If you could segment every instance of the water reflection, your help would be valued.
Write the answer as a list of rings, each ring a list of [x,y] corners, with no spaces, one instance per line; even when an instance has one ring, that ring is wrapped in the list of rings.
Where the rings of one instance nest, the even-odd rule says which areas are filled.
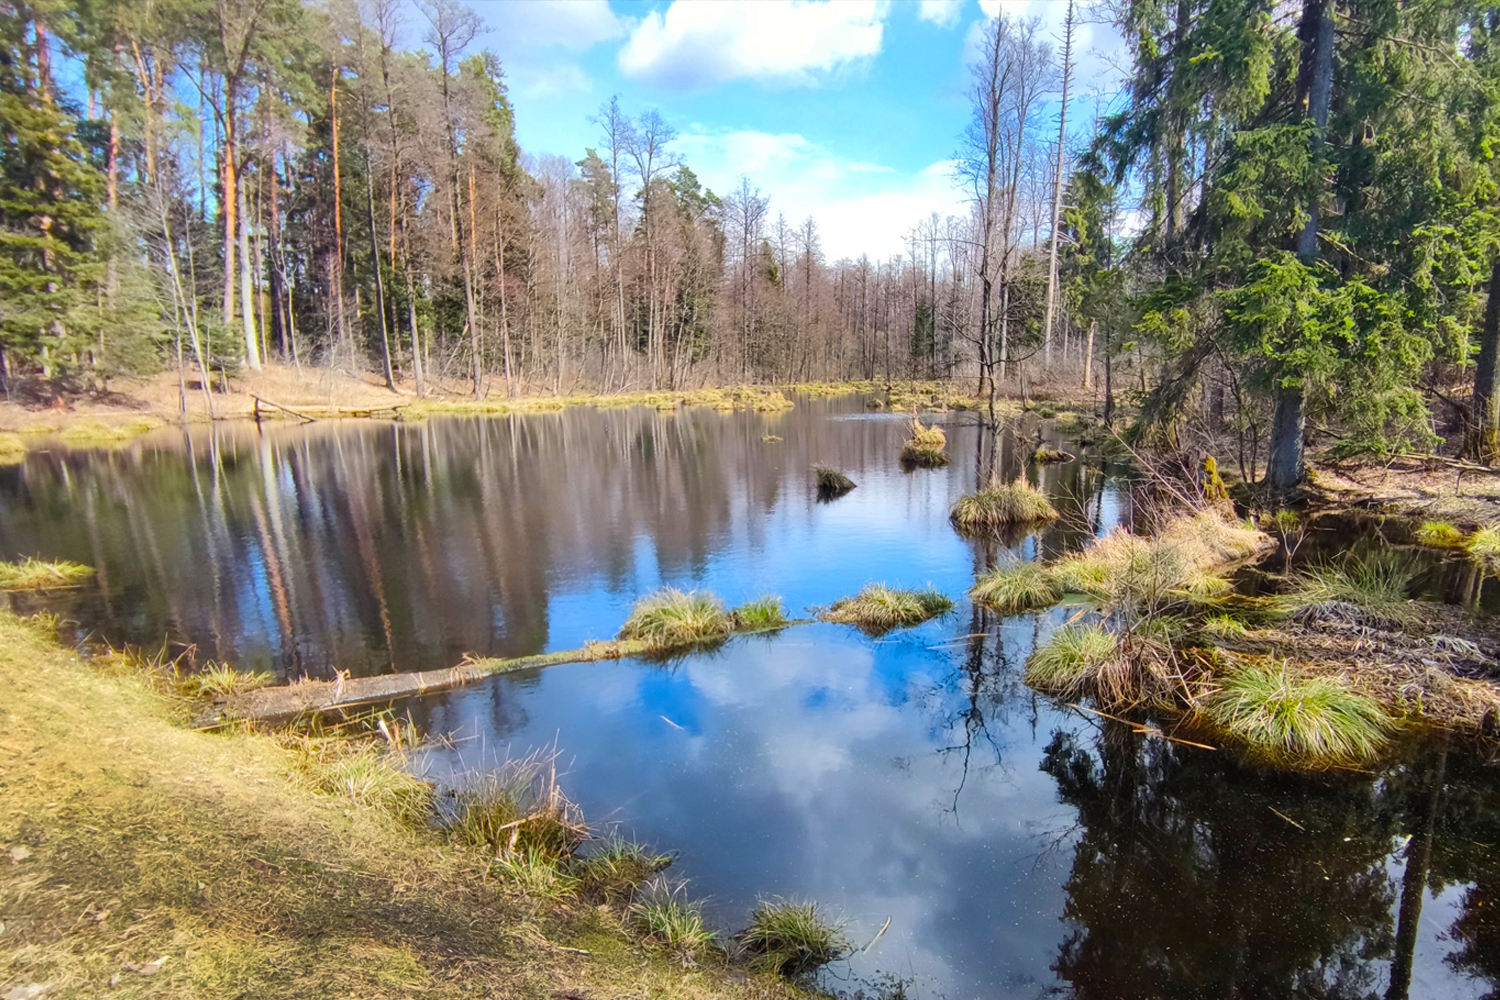
[[[196,644],[201,655],[288,676],[328,676],[335,667],[361,674],[449,666],[466,653],[507,656],[573,646],[613,632],[636,597],[664,583],[712,586],[732,601],[777,592],[794,608],[829,602],[873,580],[964,588],[962,544],[946,523],[946,507],[973,481],[966,467],[904,475],[893,462],[907,431],[903,417],[864,413],[859,398],[804,402],[787,414],[577,409],[521,419],[434,419],[425,423],[200,428],[162,431],[115,451],[46,451],[0,473],[0,557],[24,554],[76,559],[99,568],[96,585],[73,594],[63,612],[114,642]],[[810,468],[819,461],[848,470],[861,488],[826,508],[815,504]],[[954,449],[978,449],[973,419],[947,419]],[[1001,473],[1020,472],[1018,428],[1001,436]],[[1048,469],[1044,480],[1068,499],[1078,473]],[[1060,527],[1053,546],[1073,543]],[[772,428],[784,441],[762,440]]]

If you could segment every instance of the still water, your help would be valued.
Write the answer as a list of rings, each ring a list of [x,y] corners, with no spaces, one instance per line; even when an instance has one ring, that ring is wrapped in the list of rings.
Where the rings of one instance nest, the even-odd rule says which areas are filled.
[[[427,729],[457,737],[421,763],[437,779],[553,744],[569,770],[564,785],[591,818],[681,855],[675,867],[726,930],[739,926],[759,895],[811,898],[845,918],[856,946],[892,922],[869,950],[827,971],[821,985],[850,993],[894,976],[912,997],[1481,997],[1500,991],[1500,785],[1491,767],[1431,745],[1386,772],[1311,779],[1261,774],[1222,754],[1149,739],[1031,693],[1020,680],[1025,658],[1069,610],[997,620],[961,600],[977,569],[999,558],[1050,558],[1130,517],[1113,475],[1080,461],[1041,472],[1065,518],[1037,536],[977,544],[954,533],[945,513],[977,477],[978,432],[960,415],[944,417],[954,465],[906,474],[896,464],[904,423],[849,399],[808,401],[780,415],[580,409],[523,418],[161,432],[114,451],[36,453],[0,474],[0,554],[71,558],[99,567],[98,581],[55,604],[76,632],[118,642],[194,644],[196,656],[296,677],[450,666],[464,654],[513,655],[573,647],[614,632],[636,597],[663,584],[710,588],[731,602],[776,592],[794,612],[836,600],[868,582],[937,586],[960,601],[951,617],[877,639],[832,624],[800,627],[659,664],[630,661],[553,667],[402,705]],[[843,467],[859,487],[834,503],[816,502],[809,469],[816,461]],[[1019,470],[1038,428],[1025,422],[1002,433],[997,461],[1005,475]]]

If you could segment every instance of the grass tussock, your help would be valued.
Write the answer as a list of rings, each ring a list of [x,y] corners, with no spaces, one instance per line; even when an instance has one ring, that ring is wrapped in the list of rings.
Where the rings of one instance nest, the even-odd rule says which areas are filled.
[[[1323,617],[1354,620],[1365,619],[1372,624],[1397,626],[1412,623],[1418,611],[1408,596],[1416,571],[1410,562],[1393,553],[1383,553],[1372,557],[1357,559],[1351,558],[1309,569],[1298,577],[1287,599],[1288,609],[1293,615],[1310,621]]]
[[[768,433],[763,435],[761,439],[763,443],[779,443],[783,441],[782,437],[775,434]]]
[[[844,494],[855,488],[855,483],[841,471],[827,466],[815,466],[814,471],[814,477],[815,485],[820,497],[836,497]]]
[[[1467,540],[1466,549],[1471,558],[1482,565],[1488,572],[1500,574],[1500,527],[1484,527],[1477,531]]]
[[[372,740],[350,740],[339,737],[287,736],[282,741],[294,753],[297,769],[319,790],[381,813],[406,825],[419,828],[425,826],[432,814],[434,798],[433,786],[410,772],[404,753]]]
[[[698,590],[686,592],[668,586],[637,601],[619,634],[619,639],[645,641],[655,649],[662,650],[714,643],[727,638],[735,629],[735,620],[718,597],[709,592]]]
[[[950,512],[950,518],[957,527],[972,530],[998,529],[1014,525],[1056,520],[1059,514],[1046,495],[1034,487],[1021,476],[1009,484],[996,481],[959,499]]]
[[[1074,460],[1075,456],[1069,453],[1039,445],[1032,454],[1032,462],[1039,465],[1057,464]]]
[[[735,631],[760,631],[785,627],[789,622],[781,597],[773,595],[767,595],[747,602],[734,609],[732,614]]]
[[[850,946],[838,923],[824,918],[814,904],[780,899],[760,901],[751,915],[750,924],[737,938],[738,946],[748,957],[752,967],[770,971],[792,978],[807,976],[848,953]]]
[[[685,884],[659,877],[650,880],[626,912],[627,925],[650,944],[667,949],[685,966],[693,964],[702,953],[715,945],[717,934],[707,928],[704,921],[701,902],[688,898]]]
[[[1213,615],[1203,621],[1200,630],[1204,637],[1212,641],[1235,642],[1247,638],[1249,634],[1249,628],[1244,622],[1230,615]]]
[[[456,792],[446,827],[454,841],[494,853],[497,858],[535,853],[558,862],[571,858],[589,835],[580,808],[565,796],[557,782],[556,755],[539,751],[523,758],[508,761],[498,768],[477,776]]]
[[[857,595],[839,600],[821,614],[820,618],[825,621],[857,626],[871,635],[878,635],[898,627],[916,625],[952,611],[953,601],[931,587],[922,590],[893,588],[880,584],[866,585]]]
[[[1054,605],[1063,597],[1064,589],[1046,567],[1034,562],[1020,562],[1011,565],[996,567],[983,574],[969,591],[971,599],[988,609],[1005,614],[1016,614]]]
[[[1120,528],[1092,542],[1084,551],[1062,558],[1050,570],[1067,591],[1086,594],[1110,605],[1155,609],[1174,603],[1211,603],[1225,597],[1231,588],[1224,576],[1232,564],[1260,553],[1267,537],[1255,529],[1232,523],[1211,511],[1202,511],[1170,521],[1154,538],[1144,538]]]
[[[45,561],[29,557],[19,562],[0,562],[0,589],[13,591],[54,589],[77,586],[94,574],[92,567],[71,561]]]
[[[919,416],[914,415],[911,424],[912,436],[905,444],[900,455],[901,464],[909,468],[929,468],[945,466],[949,461],[946,451],[947,436],[941,427],[923,425]]]
[[[523,851],[506,852],[497,857],[494,870],[501,879],[530,898],[559,902],[577,897],[582,884],[581,880],[565,870],[554,856],[538,848],[529,848]]]
[[[647,881],[671,865],[674,859],[672,855],[656,853],[646,847],[612,833],[594,846],[592,850],[573,859],[570,869],[587,895],[609,902],[628,899]]]
[[[1416,531],[1415,538],[1419,545],[1440,548],[1467,548],[1468,536],[1461,530],[1450,523],[1439,521],[1426,521]]]
[[[1204,705],[1204,716],[1227,735],[1244,744],[1253,753],[1281,763],[1310,768],[1360,764],[1372,760],[1384,746],[1393,727],[1390,719],[1373,699],[1349,689],[1330,676],[1299,676],[1288,669],[1285,662],[1267,661],[1243,665],[1226,676]]]
[[[193,698],[223,699],[267,686],[274,680],[270,673],[259,671],[241,671],[230,665],[209,662],[202,670],[180,676],[178,687],[185,696]]]
[[[1067,626],[1056,631],[1048,643],[1035,651],[1026,663],[1025,683],[1039,690],[1069,700],[1080,698],[1090,691],[1098,674],[1118,655],[1117,638],[1099,624]]]

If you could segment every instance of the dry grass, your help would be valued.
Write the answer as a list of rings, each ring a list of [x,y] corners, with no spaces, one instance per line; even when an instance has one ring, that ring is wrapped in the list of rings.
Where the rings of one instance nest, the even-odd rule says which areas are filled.
[[[420,996],[441,1000],[486,996],[544,999],[562,990],[605,1000],[635,995],[667,1000],[792,1000],[799,992],[768,977],[745,977],[710,964],[685,982],[677,961],[632,947],[621,917],[606,908],[571,906],[563,920],[551,900],[517,894],[518,883],[491,878],[492,858],[442,844],[435,833],[366,804],[370,787],[356,782],[328,792],[303,769],[302,751],[247,729],[214,735],[176,728],[173,708],[135,672],[97,670],[20,618],[0,613],[0,719],[5,731],[5,798],[0,814],[0,839],[9,855],[0,882],[6,991],[46,985],[45,997],[260,998],[341,997],[382,1000]]]
[[[752,914],[750,924],[736,939],[740,949],[749,956],[752,966],[790,977],[807,976],[848,953],[850,946],[843,934],[839,923],[824,918],[813,903],[775,899],[760,901]]]
[[[920,590],[892,588],[882,584],[866,585],[856,596],[841,599],[818,616],[825,621],[853,625],[872,635],[879,635],[898,627],[916,625],[952,611],[953,603],[948,597],[931,588]]]
[[[556,753],[539,751],[525,757],[507,761],[495,769],[470,777],[455,791],[452,813],[445,825],[453,840],[477,848],[501,858],[530,854],[544,855],[556,863],[570,860],[589,835],[580,809],[562,791],[557,780]]]
[[[693,965],[701,955],[716,944],[717,934],[707,928],[704,922],[701,902],[688,898],[685,882],[671,882],[659,876],[648,882],[627,910],[627,925],[649,944],[666,949],[685,966]]]
[[[68,561],[44,561],[29,557],[19,562],[0,562],[0,590],[18,591],[55,589],[76,586],[93,576],[94,570],[90,566]]]
[[[919,416],[914,415],[911,426],[912,436],[905,444],[900,455],[900,460],[904,466],[929,468],[947,465],[949,460],[945,450],[947,441],[945,432],[940,427],[923,425]]]
[[[999,529],[1014,525],[1053,521],[1060,515],[1045,494],[1034,487],[1022,477],[1018,477],[1014,482],[1007,484],[994,480],[987,486],[960,498],[950,512],[950,518],[957,527],[970,530]]]
[[[1477,531],[1467,540],[1466,548],[1469,555],[1491,573],[1500,574],[1500,527],[1485,527]]]

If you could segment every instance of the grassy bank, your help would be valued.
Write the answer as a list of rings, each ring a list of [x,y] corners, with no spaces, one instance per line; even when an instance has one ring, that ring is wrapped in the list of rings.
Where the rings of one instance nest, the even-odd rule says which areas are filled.
[[[578,898],[557,902],[524,894],[495,873],[485,854],[461,849],[377,806],[354,768],[345,783],[313,781],[303,752],[269,735],[246,732],[210,736],[174,725],[175,704],[133,674],[83,662],[39,629],[9,614],[0,614],[0,699],[5,719],[0,744],[0,845],[10,856],[0,868],[1,951],[7,989],[47,986],[47,998],[120,997],[556,997],[768,998],[797,996],[795,989],[772,978],[684,967],[668,951],[636,943],[616,910]]]

